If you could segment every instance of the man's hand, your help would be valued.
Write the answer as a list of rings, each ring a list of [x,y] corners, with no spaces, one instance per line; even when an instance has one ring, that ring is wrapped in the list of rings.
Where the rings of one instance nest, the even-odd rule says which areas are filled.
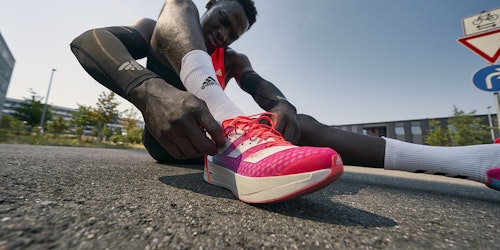
[[[169,153],[174,157],[178,159],[184,159],[197,157],[204,154],[215,155],[220,147],[223,147],[225,142],[222,128],[214,119],[204,102],[188,92],[182,91],[176,88],[159,78],[150,78],[131,91],[130,98],[132,102],[136,105],[143,115],[148,130]],[[212,137],[207,137],[206,132]]]
[[[300,138],[300,131],[298,126],[297,115],[295,108],[287,103],[282,102],[277,105],[268,111],[276,115],[277,121],[278,122],[274,121],[276,125],[276,130],[282,133],[283,137],[287,140],[293,144],[297,144]]]

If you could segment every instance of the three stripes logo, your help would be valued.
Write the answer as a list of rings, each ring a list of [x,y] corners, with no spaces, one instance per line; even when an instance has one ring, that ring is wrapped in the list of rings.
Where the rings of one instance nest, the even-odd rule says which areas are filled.
[[[144,69],[143,66],[138,63],[134,60],[129,60],[121,65],[118,69],[118,71],[126,70],[124,71],[132,70],[132,71],[136,70],[140,71]]]
[[[205,88],[210,86],[212,85],[216,85],[218,84],[216,80],[209,76],[205,80],[202,84],[202,85],[201,89],[205,89]]]

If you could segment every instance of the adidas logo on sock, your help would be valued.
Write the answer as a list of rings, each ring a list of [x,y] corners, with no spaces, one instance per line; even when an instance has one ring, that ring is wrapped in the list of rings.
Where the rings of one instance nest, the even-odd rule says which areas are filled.
[[[207,77],[203,83],[202,84],[201,90],[202,89],[203,89],[212,85],[216,85],[218,84],[216,80],[215,81],[212,77],[208,76],[210,77]]]
[[[134,60],[130,60],[122,64],[118,69],[118,71],[127,70],[137,70],[139,71],[144,69],[143,66],[142,66]]]

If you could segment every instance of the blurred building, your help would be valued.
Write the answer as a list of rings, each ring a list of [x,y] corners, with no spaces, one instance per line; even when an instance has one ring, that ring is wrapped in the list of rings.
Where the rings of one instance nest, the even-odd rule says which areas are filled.
[[[432,128],[430,124],[431,120],[436,120],[440,122],[440,125],[444,130],[451,126],[448,122],[449,117],[441,117],[439,118],[431,118],[410,120],[392,121],[372,123],[356,124],[351,124],[332,126],[345,131],[346,131],[368,135],[391,138],[407,142],[419,144],[425,144],[425,137],[429,135],[429,132]],[[491,114],[491,116],[485,114],[483,115],[473,115],[477,118],[481,118],[481,124],[489,128],[490,120],[493,126],[498,125],[496,114]],[[491,129],[492,134],[491,137],[495,138],[500,136],[496,130],[497,129]]]
[[[54,117],[57,116],[61,116],[66,120],[70,120],[72,116],[72,113],[77,111],[78,110],[59,106],[51,105],[50,105],[50,109]],[[12,115],[15,111],[15,107],[21,105],[26,100],[23,100],[11,98],[6,97],[4,105],[2,109],[4,114],[8,114]]]
[[[451,126],[448,122],[449,117],[440,117],[438,118],[431,118],[410,120],[390,121],[371,123],[336,125],[332,127],[346,131],[367,135],[397,139],[402,141],[420,144],[425,144],[425,138],[429,133],[432,128],[430,123],[433,119],[439,121],[440,125],[444,130]],[[73,112],[77,112],[79,110],[52,105],[49,107],[54,116],[62,116],[66,120],[70,120]],[[497,114],[479,114],[473,116],[477,118],[481,118],[481,124],[489,128],[490,118],[493,127],[497,127]],[[7,98],[2,112],[6,114],[11,114],[15,112],[14,108],[25,100]],[[123,120],[119,120],[114,124],[108,124],[109,128],[119,127],[123,130],[122,124]],[[495,128],[492,128],[491,140],[500,136],[499,131]],[[139,120],[137,126],[144,129],[145,125],[144,120]],[[485,142],[491,139],[485,138]]]
[[[50,110],[52,113],[53,117],[61,116],[67,121],[71,120],[73,113],[79,111],[76,109],[53,105],[50,105]],[[10,98],[5,98],[5,102],[3,107],[0,111],[6,114],[12,115],[15,111],[16,106],[21,105],[25,100]],[[108,128],[113,128],[118,127],[124,131],[123,125],[122,127],[123,120],[119,119],[116,123],[112,124],[108,124]],[[137,126],[141,128],[145,127],[145,122],[139,119]],[[90,133],[90,130],[86,132]]]
[[[10,81],[12,73],[14,68],[15,60],[1,33],[0,34],[0,120],[2,116],[2,112],[6,98],[6,96]]]

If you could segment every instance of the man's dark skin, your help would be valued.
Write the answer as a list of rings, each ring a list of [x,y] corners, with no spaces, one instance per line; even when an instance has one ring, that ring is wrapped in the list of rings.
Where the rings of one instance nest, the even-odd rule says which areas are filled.
[[[276,114],[276,129],[281,132],[286,139],[297,145],[322,146],[331,147],[341,155],[345,164],[375,167],[383,167],[385,142],[382,138],[363,135],[340,130],[324,125],[307,115],[297,115],[295,107],[287,101],[276,100],[275,105],[269,105],[269,101],[277,98],[275,93],[281,93],[273,84],[261,78],[250,83],[241,83],[241,78],[246,72],[254,71],[248,57],[227,47],[245,33],[250,25],[243,8],[237,1],[223,0],[211,0],[207,5],[207,12],[200,18],[196,7],[192,1],[166,0],[157,22],[145,18],[130,27],[139,32],[146,41],[150,41],[150,50],[153,56],[165,66],[180,74],[182,56],[193,50],[203,50],[210,54],[215,48],[226,47],[225,59],[226,83],[233,77],[244,91],[250,88],[260,90],[258,95],[251,95],[263,110]],[[160,144],[174,157],[178,159],[194,158],[204,154],[215,155],[218,148],[224,146],[224,135],[221,127],[210,114],[205,103],[190,93],[178,89],[160,78],[149,78],[131,91],[129,100],[141,111],[149,131]],[[117,46],[123,46],[123,53],[130,53],[118,39]],[[207,132],[211,138],[207,137]]]
[[[153,20],[138,22],[133,28],[141,32],[146,40],[151,40],[151,46],[155,57],[163,63],[179,73],[183,56],[191,50],[204,50],[210,54],[216,47],[226,47],[239,38],[248,28],[249,24],[242,7],[237,1],[223,1],[213,8],[214,1],[206,5],[209,10],[202,20],[203,32],[196,6],[190,1],[178,2],[180,1],[167,1],[155,26]],[[214,154],[216,149],[201,130],[195,129],[196,125],[195,121],[203,112],[204,105],[195,101],[184,92],[176,90],[165,90],[165,84],[159,82],[154,79],[153,83],[146,81],[131,92],[131,100],[141,111],[145,117],[157,117],[161,115],[144,115],[146,110],[144,99],[155,107],[153,113],[161,112],[166,119],[173,120],[178,127],[158,129],[160,131],[170,131],[166,133],[155,133],[154,124],[166,125],[170,123],[152,121],[146,121],[149,130],[175,158],[190,158],[205,153]],[[284,137],[296,143],[299,136],[295,108],[283,103],[269,111],[278,115],[277,130],[282,132]],[[244,72],[253,70],[247,57],[228,48],[225,58],[226,84],[233,76],[238,83],[240,77]],[[216,128],[210,121],[203,121],[199,123],[209,132],[217,145],[223,145],[224,141],[221,127]],[[231,24],[227,27],[221,23],[214,17],[220,10],[227,14],[228,19]],[[165,99],[178,104],[183,103],[182,107],[172,107],[172,103],[165,104]],[[166,110],[162,111],[162,106],[166,106]],[[147,36],[152,33],[151,39]],[[191,44],[185,41],[193,41]],[[153,99],[158,96],[159,100]],[[187,29],[181,27],[192,27]],[[141,96],[148,98],[137,98]],[[158,85],[162,87],[153,87]]]

